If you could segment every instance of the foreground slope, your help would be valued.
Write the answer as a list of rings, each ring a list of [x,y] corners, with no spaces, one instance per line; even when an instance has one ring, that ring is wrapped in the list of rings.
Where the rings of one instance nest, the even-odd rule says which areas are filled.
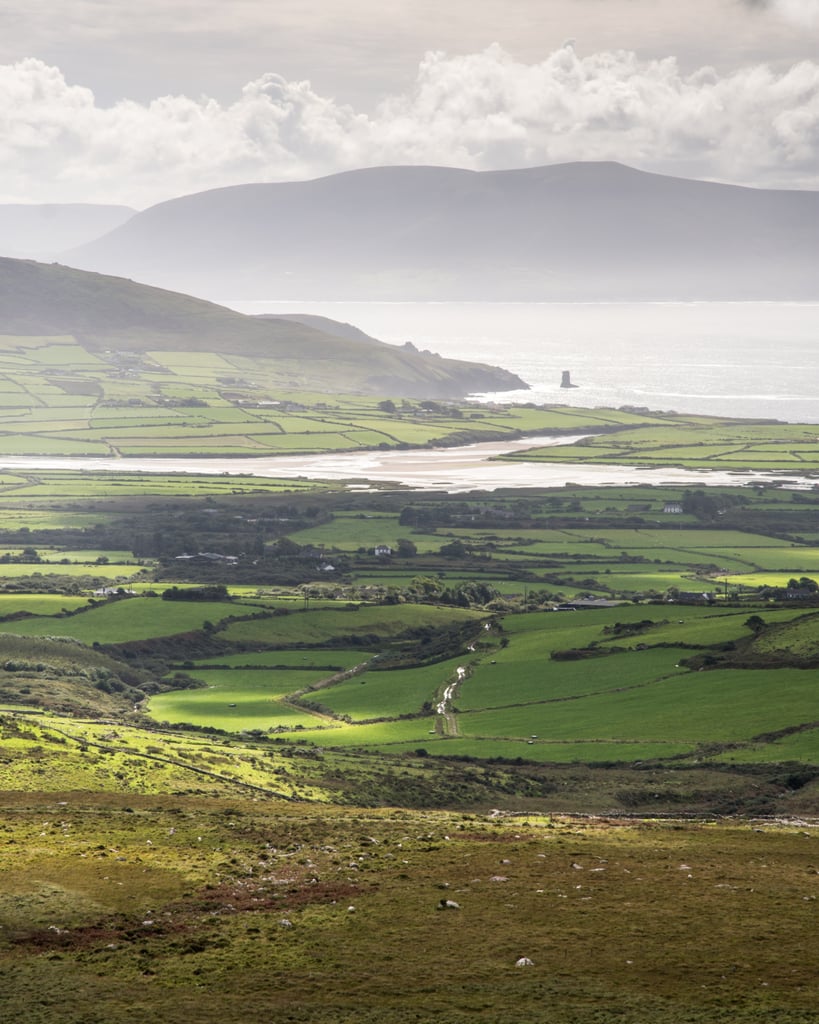
[[[133,1020],[235,1024],[271,1020],[316,1024],[519,1023],[558,1024],[710,1024],[714,1022],[800,1024],[816,1019],[815,905],[817,837],[801,823],[791,826],[603,821],[320,808],[271,800],[228,797],[4,793],[0,950],[6,1018],[33,1024],[122,1024]]]
[[[58,265],[0,258],[0,329],[5,336],[73,336],[89,352],[120,350],[130,353],[166,351],[202,353],[211,351],[221,356],[286,361],[292,387],[309,388],[314,384],[315,365],[332,363],[338,389],[404,396],[437,397],[463,395],[473,391],[505,390],[525,386],[515,375],[498,368],[442,358],[410,348],[399,349],[367,337],[346,337],[283,318],[254,318],[184,295],[138,284],[130,280],[89,273]]]
[[[434,167],[383,167],[343,173],[312,181],[236,186],[191,195],[157,205],[106,236],[65,256],[72,265],[122,274],[204,295],[252,298],[600,300],[807,299],[819,295],[814,266],[819,216],[819,193],[752,189],[644,173],[615,163],[576,163],[506,171],[480,172]]]

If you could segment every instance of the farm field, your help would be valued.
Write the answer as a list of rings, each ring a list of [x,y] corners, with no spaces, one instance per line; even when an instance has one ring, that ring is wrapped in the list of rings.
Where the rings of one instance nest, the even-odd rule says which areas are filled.
[[[64,455],[113,457],[179,455],[263,455],[452,443],[496,439],[526,433],[606,428],[639,422],[663,422],[658,416],[636,417],[625,412],[514,407],[480,410],[470,403],[379,399],[340,394],[346,369],[360,380],[360,367],[347,367],[340,348],[336,361],[313,361],[314,392],[303,391],[303,366],[296,360],[173,350],[88,352],[71,338],[0,337],[3,408],[0,455]]]
[[[311,697],[336,715],[347,717],[353,721],[420,713],[426,705],[431,705],[447,683],[456,678],[457,669],[467,660],[457,656],[430,665],[382,671],[367,671]]]
[[[0,539],[0,609],[4,707],[106,716],[151,730],[214,734],[230,745],[250,736],[339,752],[338,757],[406,757],[443,764],[453,758],[508,762],[532,770],[663,765],[671,780],[705,762],[776,773],[785,754],[810,777],[819,759],[811,679],[819,658],[814,495],[767,487],[684,491],[674,488],[560,488],[464,495],[312,488],[287,492],[201,475],[183,480],[175,497],[170,476],[138,494],[139,474],[119,493],[107,493],[98,474],[93,523],[75,518],[83,501],[83,474],[36,473],[0,492],[9,525]],[[76,682],[64,662],[68,640],[76,644]]]
[[[373,662],[360,674],[304,696],[307,708],[326,717],[321,723],[299,720],[301,738],[342,748],[425,750],[431,754],[561,761],[579,759],[602,761],[688,756],[696,759],[715,745],[753,745],[757,761],[779,758],[779,749],[756,738],[809,723],[801,750],[809,762],[819,759],[819,724],[815,723],[815,690],[812,672],[804,668],[700,671],[701,662],[687,663],[695,655],[745,644],[760,655],[784,645],[807,660],[819,655],[819,617],[797,609],[765,610],[765,636],[755,635],[746,612],[735,608],[688,607],[682,620],[668,616],[669,609],[632,605],[566,614],[541,612],[501,617],[473,649],[423,667],[383,669]],[[211,691],[194,690],[153,698],[150,711],[155,717],[177,700],[192,723],[217,724],[212,716],[213,700],[228,700]],[[242,728],[271,728],[270,704],[242,704],[237,696],[237,707],[222,713],[220,727],[230,729],[232,717],[241,718]],[[278,687],[291,677],[288,671],[262,684],[271,699],[280,699],[308,685],[297,674],[289,691]],[[216,673],[225,693],[245,695],[245,675],[236,669]],[[387,620],[377,615],[367,623],[381,651],[395,631]],[[305,620],[288,638],[305,637],[304,625],[333,613],[319,612],[287,617]],[[191,675],[205,683],[214,681],[213,670],[191,668]],[[434,712],[449,684],[454,687],[441,712]],[[230,634],[249,624],[233,623]]]
[[[733,420],[721,421],[700,417],[681,417],[673,424],[644,426],[638,425],[614,435],[590,437],[567,447],[539,449],[503,457],[531,461],[568,462],[580,461],[633,466],[677,466],[734,470],[782,470],[783,474],[816,475],[819,471],[819,441],[814,425],[745,422]]]
[[[224,602],[200,602],[164,601],[159,598],[135,597],[122,600],[104,603],[66,619],[46,616],[4,623],[6,632],[22,636],[69,635],[84,643],[119,643],[161,636],[169,636],[202,628],[205,621],[218,621],[223,617],[241,613],[240,606]]]
[[[335,638],[348,636],[364,638],[367,643],[369,637],[385,639],[395,636],[410,628],[418,629],[433,628],[439,624],[454,622],[477,623],[484,617],[480,612],[467,609],[444,609],[429,605],[391,606],[354,606],[349,609],[320,609],[308,612],[295,612],[288,616],[254,621],[235,621],[225,627],[220,634],[224,639],[233,642],[262,642],[271,646],[299,644],[310,645],[331,641]]]
[[[266,731],[314,726],[319,717],[289,705],[284,699],[289,694],[318,682],[323,677],[315,670],[293,669],[285,671],[272,669],[268,671],[233,669],[229,670],[197,669],[194,677],[205,684],[206,689],[177,691],[152,697],[146,710],[156,720],[169,723],[191,723],[198,726],[215,727],[233,732],[254,729]]]

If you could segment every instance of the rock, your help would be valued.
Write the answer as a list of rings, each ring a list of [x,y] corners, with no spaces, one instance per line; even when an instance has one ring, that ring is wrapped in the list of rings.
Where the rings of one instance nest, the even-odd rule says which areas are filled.
[[[526,957],[520,957],[515,964],[516,967],[527,967],[534,966],[533,962],[530,958]]]
[[[446,899],[442,898],[439,902],[437,909],[442,910],[461,910],[460,904],[453,900]]]

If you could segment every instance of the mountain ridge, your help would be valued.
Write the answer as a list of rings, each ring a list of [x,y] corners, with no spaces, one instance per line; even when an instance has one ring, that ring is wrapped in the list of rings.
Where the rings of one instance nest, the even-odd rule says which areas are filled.
[[[230,186],[169,200],[141,213],[102,238],[62,255],[71,265],[117,273],[211,297],[299,299],[486,300],[555,301],[805,299],[819,297],[819,281],[813,267],[819,227],[819,193],[759,189],[659,175],[606,161],[483,172],[426,166],[367,168],[300,182]]]

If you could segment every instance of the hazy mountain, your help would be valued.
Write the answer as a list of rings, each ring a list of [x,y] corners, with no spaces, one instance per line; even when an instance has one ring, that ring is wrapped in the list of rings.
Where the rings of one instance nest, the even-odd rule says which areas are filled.
[[[222,298],[447,299],[802,299],[819,297],[816,257],[819,238],[819,192],[759,190],[649,174],[611,163],[575,163],[511,171],[481,172],[429,167],[392,167],[361,170],[305,182],[237,186],[187,196],[149,208],[106,236],[65,255],[65,262]]]
[[[474,392],[515,389],[526,386],[518,377],[504,370],[482,364],[442,358],[407,346],[401,348],[372,339],[352,327],[319,318],[327,330],[284,317],[250,317],[206,301],[125,280],[51,264],[0,258],[0,332],[4,335],[73,336],[89,350],[116,349],[132,352],[164,350],[210,352],[262,360],[278,360],[287,367],[287,378],[293,388],[309,389],[329,377],[337,391],[361,391],[386,395],[424,397],[454,397]]]
[[[14,257],[23,256],[44,259],[50,258],[64,250],[82,245],[122,225],[137,212],[126,206],[88,204],[0,204],[0,255]]]

